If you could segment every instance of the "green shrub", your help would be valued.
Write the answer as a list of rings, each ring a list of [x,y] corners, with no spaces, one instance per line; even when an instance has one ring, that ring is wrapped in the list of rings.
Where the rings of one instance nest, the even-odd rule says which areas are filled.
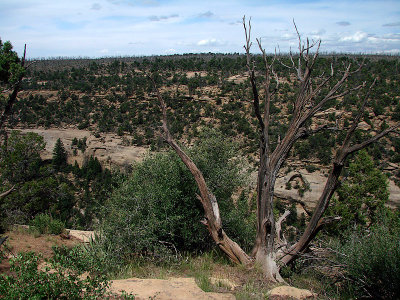
[[[141,163],[134,165],[132,175],[120,188],[115,191],[105,207],[105,212],[100,230],[102,236],[98,241],[107,252],[119,262],[132,256],[151,256],[156,259],[171,253],[176,254],[176,251],[202,251],[210,249],[214,244],[205,226],[200,222],[204,217],[204,212],[200,202],[196,197],[198,191],[192,175],[187,169],[176,154],[172,152],[166,152],[150,155]],[[240,156],[235,149],[220,133],[210,130],[205,130],[202,136],[190,151],[193,158],[198,166],[202,171],[211,189],[219,202],[224,228],[235,240],[246,241],[250,245],[255,233],[255,223],[250,221],[250,214],[246,198],[241,199],[236,208],[231,197],[233,192],[243,180],[241,173],[242,167],[236,158]]]
[[[6,182],[15,183],[19,183],[34,179],[38,175],[41,163],[40,153],[45,147],[44,138],[35,133],[31,132],[24,134],[19,131],[12,131],[9,135],[7,144],[0,147],[0,167],[2,180]]]
[[[31,221],[30,226],[32,227],[36,230],[41,234],[43,234],[47,233],[49,224],[51,219],[49,215],[47,214],[39,214]]]
[[[65,226],[63,222],[57,219],[55,219],[51,218],[48,214],[39,214],[35,216],[35,217],[31,222],[30,224],[38,233],[43,234],[60,234],[65,230]]]
[[[75,270],[70,267],[66,268],[55,261],[48,261],[49,265],[43,270],[38,269],[38,267],[41,257],[31,252],[27,253],[21,253],[10,260],[12,276],[0,275],[0,294],[2,299],[90,299],[96,299],[104,295],[108,286],[108,283],[104,276],[89,276],[83,280],[82,274],[82,270]]]
[[[347,178],[337,191],[337,196],[332,199],[332,205],[328,210],[329,215],[341,216],[340,222],[331,224],[327,226],[328,232],[335,235],[344,236],[349,229],[360,228],[364,228],[378,222],[381,216],[378,212],[383,208],[388,199],[389,195],[387,177],[376,167],[372,158],[365,150],[361,150],[354,158],[349,165]]]
[[[65,226],[63,222],[57,219],[51,219],[48,225],[48,232],[51,234],[60,234],[65,230]]]
[[[378,225],[372,228],[371,232],[359,234],[354,233],[339,251],[343,254],[337,256],[338,260],[344,267],[345,288],[358,297],[371,297],[375,299],[396,299],[400,294],[400,231],[398,227],[393,228],[391,223],[390,227],[383,225]]]

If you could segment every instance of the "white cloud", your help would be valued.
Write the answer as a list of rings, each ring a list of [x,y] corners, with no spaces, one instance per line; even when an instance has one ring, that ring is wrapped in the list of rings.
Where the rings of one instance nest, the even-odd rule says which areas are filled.
[[[364,32],[360,31],[357,31],[357,32],[351,35],[345,36],[341,38],[340,37],[340,41],[347,42],[361,42],[366,40],[368,36],[368,34]]]
[[[173,54],[177,53],[176,49],[171,48],[164,51],[166,52],[164,53],[169,54]]]
[[[221,41],[214,38],[210,38],[212,39],[204,39],[197,42],[197,45],[200,46],[220,46],[225,44],[225,43]]]

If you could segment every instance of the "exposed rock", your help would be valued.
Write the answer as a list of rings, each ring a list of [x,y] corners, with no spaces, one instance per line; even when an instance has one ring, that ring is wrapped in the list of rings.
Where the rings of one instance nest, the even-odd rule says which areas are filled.
[[[316,297],[316,295],[310,291],[305,289],[299,289],[294,287],[288,286],[279,286],[269,291],[269,299],[311,299]]]
[[[21,129],[22,132],[34,132],[43,137],[46,143],[46,147],[44,151],[41,155],[43,159],[51,159],[54,146],[58,138],[61,139],[68,154],[68,163],[72,164],[76,161],[81,167],[85,158],[92,155],[98,159],[103,165],[108,167],[112,164],[120,166],[130,165],[134,162],[142,160],[148,150],[144,147],[132,146],[124,146],[124,138],[115,134],[106,133],[102,133],[101,137],[96,138],[91,131],[74,129]],[[73,138],[82,139],[86,137],[86,143],[87,147],[84,153],[78,150],[78,155],[73,156],[72,142]]]
[[[283,176],[277,178],[275,188],[275,196],[282,199],[286,199],[290,201],[295,202],[301,205],[305,211],[311,210],[315,207],[324,188],[327,178],[324,172],[318,170],[312,173],[308,173],[305,169],[301,169],[297,172],[291,172]],[[311,190],[305,191],[303,197],[300,196],[298,189],[295,189],[293,183],[291,189],[287,189],[287,181],[294,176],[299,173],[300,173],[303,178],[308,183]],[[391,208],[400,207],[400,189],[393,181],[389,180],[389,200],[387,204]],[[298,210],[298,214],[304,211]]]
[[[357,127],[359,129],[363,130],[367,130],[371,129],[371,126],[364,121],[363,121],[359,123]]]
[[[317,118],[323,118],[328,116],[329,115],[334,113],[336,118],[337,118],[343,115],[343,111],[337,110],[334,108],[329,108],[324,111],[315,114],[316,119]]]
[[[196,285],[194,278],[169,278],[168,280],[156,279],[148,279],[130,278],[128,279],[112,281],[110,289],[112,293],[120,294],[124,291],[129,294],[132,293],[137,300],[151,299],[164,300],[185,300],[189,299],[194,300],[234,300],[235,298],[232,294],[222,293],[215,293],[205,292]]]
[[[389,196],[389,200],[387,203],[388,206],[392,208],[399,208],[400,206],[400,189],[393,181],[389,180],[389,192],[390,192]]]
[[[148,151],[147,147],[129,146],[124,146],[123,141],[124,137],[108,133],[102,133],[101,137],[97,138],[90,131],[73,129],[22,129],[21,132],[34,132],[44,137],[46,144],[46,148],[42,155],[42,159],[51,159],[54,146],[58,138],[61,139],[68,154],[68,162],[72,164],[76,161],[82,166],[84,158],[92,155],[98,158],[102,165],[108,167],[113,164],[120,166],[130,165],[134,162],[141,161]],[[300,173],[304,181],[308,182],[309,186],[311,190],[305,191],[302,198],[297,190],[292,186],[290,190],[286,188],[286,184],[295,173],[292,172],[277,178],[275,189],[275,193],[278,198],[282,198],[294,201],[302,206],[304,210],[310,210],[315,207],[324,187],[326,180],[326,174],[322,171],[318,170],[312,173],[307,172],[306,170],[301,168],[305,163],[296,161],[291,163],[294,167],[301,169],[295,174]],[[395,185],[393,181],[389,181],[389,191],[390,193],[388,205],[392,207],[400,207],[400,188]],[[77,156],[73,156],[72,141],[75,137],[79,139],[87,138],[87,148],[83,155],[79,149]],[[397,164],[388,163],[389,168],[398,168]],[[254,182],[256,182],[257,174],[256,171],[253,175]],[[328,109],[326,112],[332,113]],[[305,211],[299,211],[300,213]]]
[[[88,243],[92,240],[93,240],[95,236],[94,231],[87,231],[77,230],[67,229],[69,233],[69,235],[74,237],[84,242],[84,243]]]
[[[304,202],[308,210],[315,207],[320,196],[323,190],[326,179],[325,175],[320,171],[316,171],[312,173],[309,173],[305,170],[299,170],[299,172],[290,172],[284,176],[277,178],[275,188],[275,194],[278,198],[282,198],[286,199],[293,200],[298,203]],[[295,189],[293,185],[292,185],[291,189],[287,189],[287,184],[292,177],[299,173],[302,175],[304,181],[309,184],[309,190],[305,191],[303,197],[300,196],[298,189]]]

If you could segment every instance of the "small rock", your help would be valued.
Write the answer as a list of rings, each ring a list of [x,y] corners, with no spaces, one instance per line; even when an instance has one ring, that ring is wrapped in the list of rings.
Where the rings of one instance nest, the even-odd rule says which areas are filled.
[[[294,287],[288,286],[279,286],[269,291],[269,297],[272,299],[311,299],[316,297],[316,295],[310,291],[305,289],[299,289]]]
[[[359,129],[364,130],[368,130],[372,127],[370,125],[363,121],[359,123],[357,127]]]

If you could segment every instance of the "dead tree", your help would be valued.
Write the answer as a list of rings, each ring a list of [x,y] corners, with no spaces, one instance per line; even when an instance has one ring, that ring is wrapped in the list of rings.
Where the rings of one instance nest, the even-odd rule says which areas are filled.
[[[282,236],[281,231],[281,224],[289,213],[287,211],[276,221],[273,212],[274,189],[277,176],[288,156],[296,141],[328,128],[324,126],[311,130],[307,126],[307,122],[331,100],[340,98],[365,86],[365,83],[350,88],[346,87],[347,78],[362,69],[362,64],[353,70],[351,64],[346,65],[339,79],[335,81],[333,65],[329,75],[314,76],[314,69],[319,53],[320,41],[303,43],[295,25],[299,43],[297,57],[290,53],[290,65],[284,65],[295,72],[299,85],[290,122],[284,137],[273,148],[269,132],[271,120],[270,109],[272,99],[276,96],[279,86],[279,78],[274,69],[274,62],[283,64],[277,56],[269,61],[260,40],[256,40],[262,55],[265,66],[261,94],[256,78],[257,74],[250,50],[252,45],[251,40],[251,25],[243,19],[246,41],[245,47],[247,59],[247,68],[250,80],[253,97],[253,106],[260,133],[260,152],[257,182],[257,233],[253,251],[248,255],[233,241],[224,233],[217,200],[208,187],[201,172],[186,153],[179,146],[172,136],[168,128],[166,106],[162,97],[153,81],[162,110],[162,128],[166,142],[173,148],[194,176],[200,192],[199,199],[204,207],[205,217],[204,222],[216,244],[224,251],[233,262],[249,265],[255,262],[260,265],[265,275],[266,280],[276,282],[283,281],[279,273],[281,266],[292,262],[309,244],[323,225],[338,218],[323,218],[324,213],[334,192],[338,186],[340,175],[346,159],[350,154],[368,146],[399,127],[399,124],[389,128],[369,139],[359,144],[351,144],[351,139],[363,113],[369,96],[368,92],[353,122],[341,147],[336,151],[331,170],[316,208],[305,231],[297,243],[290,247]],[[260,104],[260,95],[264,96],[264,108]]]

